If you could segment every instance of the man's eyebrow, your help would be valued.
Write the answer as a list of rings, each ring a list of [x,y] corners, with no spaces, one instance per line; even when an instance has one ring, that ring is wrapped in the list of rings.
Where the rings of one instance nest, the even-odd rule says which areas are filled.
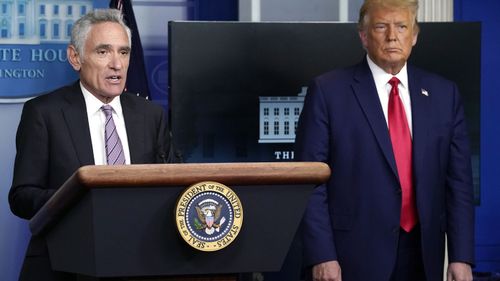
[[[375,24],[388,24],[389,22],[390,21],[379,19],[375,20],[373,20],[372,23]]]
[[[131,51],[131,47],[129,46],[125,46],[118,48],[122,51],[125,51],[130,52]]]
[[[109,50],[113,49],[113,46],[110,44],[100,44],[95,47],[95,50],[104,49]],[[129,46],[123,46],[118,48],[120,49],[118,50],[122,51],[126,51],[130,52],[131,51],[131,47]]]
[[[95,49],[95,50],[102,49],[109,49],[113,48],[111,46],[111,44],[100,44],[96,46]]]

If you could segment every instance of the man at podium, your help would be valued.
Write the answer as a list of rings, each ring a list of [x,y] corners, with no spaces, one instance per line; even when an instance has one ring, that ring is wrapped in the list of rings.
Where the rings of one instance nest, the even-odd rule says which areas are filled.
[[[9,194],[9,201],[12,212],[20,218],[31,219],[36,213],[66,180],[80,167],[86,165],[117,165],[168,162],[170,140],[167,128],[166,114],[161,107],[143,98],[124,91],[131,50],[131,32],[124,22],[120,10],[104,9],[91,12],[85,15],[74,24],[71,35],[71,40],[67,50],[68,61],[79,74],[79,81],[33,99],[25,103],[16,137],[16,154],[12,187]],[[59,272],[54,272],[51,268],[45,238],[33,236],[29,244],[19,280],[26,281],[44,281],[75,280],[75,276]]]
[[[307,94],[298,129],[296,154],[301,160],[327,162],[333,171],[329,182],[316,188],[310,199],[304,218],[304,236],[305,262],[311,269],[314,281],[347,281],[420,281],[443,280],[445,238],[447,234],[449,263],[447,273],[447,281],[472,280],[471,265],[474,261],[474,213],[471,159],[463,106],[455,83],[406,63],[412,48],[416,44],[419,28],[416,20],[418,0],[365,0],[360,12],[358,31],[367,55],[358,65],[329,72],[314,79]]]

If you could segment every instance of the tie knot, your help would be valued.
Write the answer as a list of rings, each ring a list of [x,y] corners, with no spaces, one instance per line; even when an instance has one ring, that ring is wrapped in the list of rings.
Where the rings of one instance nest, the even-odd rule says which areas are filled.
[[[107,104],[106,104],[102,106],[101,109],[104,113],[107,117],[108,116],[112,114],[112,110],[113,110],[112,106],[111,106]]]
[[[393,77],[389,80],[388,84],[389,83],[393,88],[398,86],[400,82],[400,81],[397,77]]]

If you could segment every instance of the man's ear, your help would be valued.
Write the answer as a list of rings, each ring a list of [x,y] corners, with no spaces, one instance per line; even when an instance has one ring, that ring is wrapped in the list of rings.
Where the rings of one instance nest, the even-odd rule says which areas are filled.
[[[366,31],[362,30],[359,30],[358,33],[360,39],[363,47],[365,49],[367,48],[367,44],[368,38],[367,40],[367,35]]]
[[[418,36],[419,31],[417,30],[418,31],[414,32],[412,42],[412,46],[415,46],[417,42]]]
[[[67,48],[67,57],[69,62],[75,71],[80,71],[81,67],[81,64],[80,57],[76,49],[73,45],[69,45]]]

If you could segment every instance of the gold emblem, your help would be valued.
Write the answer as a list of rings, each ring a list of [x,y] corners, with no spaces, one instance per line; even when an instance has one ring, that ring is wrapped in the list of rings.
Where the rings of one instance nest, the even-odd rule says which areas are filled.
[[[208,252],[223,249],[234,241],[241,230],[243,219],[243,210],[241,202],[235,192],[228,187],[218,182],[205,181],[191,185],[181,195],[178,200],[176,205],[175,216],[177,228],[182,238],[192,247],[198,250]]]

